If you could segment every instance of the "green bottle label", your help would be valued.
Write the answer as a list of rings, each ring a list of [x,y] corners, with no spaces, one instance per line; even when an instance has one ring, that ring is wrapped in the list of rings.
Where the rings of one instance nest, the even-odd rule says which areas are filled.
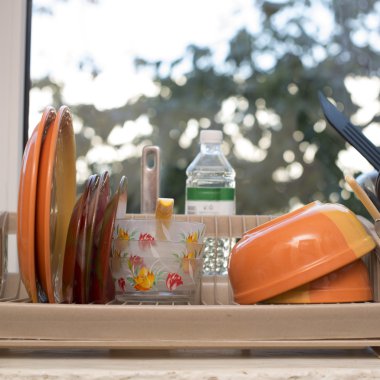
[[[185,210],[187,214],[210,215],[235,215],[235,189],[231,188],[187,188],[186,197],[186,205]]]
[[[191,188],[187,188],[187,200],[214,201],[233,201],[235,198],[235,189],[231,188],[193,188],[189,187]]]

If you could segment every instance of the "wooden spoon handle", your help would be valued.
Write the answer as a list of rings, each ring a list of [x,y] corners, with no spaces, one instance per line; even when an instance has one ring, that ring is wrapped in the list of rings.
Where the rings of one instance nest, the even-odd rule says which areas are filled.
[[[370,199],[363,189],[353,177],[349,175],[346,175],[345,178],[346,181],[350,186],[359,200],[360,200],[367,210],[372,217],[375,221],[380,219],[380,213]]]

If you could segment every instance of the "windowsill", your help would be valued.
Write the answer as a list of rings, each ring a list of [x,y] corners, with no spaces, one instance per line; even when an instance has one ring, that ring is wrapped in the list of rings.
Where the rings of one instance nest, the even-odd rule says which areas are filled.
[[[229,350],[187,350],[169,351],[123,350],[119,351],[97,350],[42,350],[38,351],[30,350],[0,350],[0,358],[1,376],[9,378],[23,378],[36,377],[45,379],[54,378],[71,378],[75,377],[79,379],[92,377],[112,379],[126,378],[133,379],[209,379],[236,379],[245,378],[286,379],[298,376],[309,379],[330,378],[380,378],[380,359],[369,349],[358,350],[353,350]]]

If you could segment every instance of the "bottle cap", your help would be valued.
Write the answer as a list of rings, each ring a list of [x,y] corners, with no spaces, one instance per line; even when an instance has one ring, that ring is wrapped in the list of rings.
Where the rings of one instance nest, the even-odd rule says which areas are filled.
[[[202,130],[200,133],[200,143],[202,144],[213,143],[217,144],[221,144],[223,140],[223,135],[222,131],[218,130]]]

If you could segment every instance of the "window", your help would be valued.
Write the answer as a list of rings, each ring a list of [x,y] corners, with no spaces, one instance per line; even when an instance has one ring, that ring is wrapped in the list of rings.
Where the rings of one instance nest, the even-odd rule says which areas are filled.
[[[34,126],[45,105],[68,104],[74,116],[77,147],[77,179],[79,192],[90,173],[107,170],[111,173],[114,190],[122,174],[127,175],[129,182],[129,212],[139,212],[140,190],[140,159],[143,146],[149,144],[159,145],[162,153],[161,196],[175,198],[177,212],[183,212],[186,168],[198,151],[198,138],[201,128],[214,128],[224,130],[224,150],[237,172],[237,212],[255,214],[284,212],[314,200],[344,203],[357,212],[363,212],[361,206],[344,182],[343,173],[347,171],[354,175],[373,168],[325,122],[318,101],[318,90],[337,101],[340,108],[378,144],[379,90],[380,3],[376,1],[345,1],[313,0],[309,1],[265,0],[182,1],[168,0],[117,1],[93,0],[33,0],[30,111],[30,128]]]

